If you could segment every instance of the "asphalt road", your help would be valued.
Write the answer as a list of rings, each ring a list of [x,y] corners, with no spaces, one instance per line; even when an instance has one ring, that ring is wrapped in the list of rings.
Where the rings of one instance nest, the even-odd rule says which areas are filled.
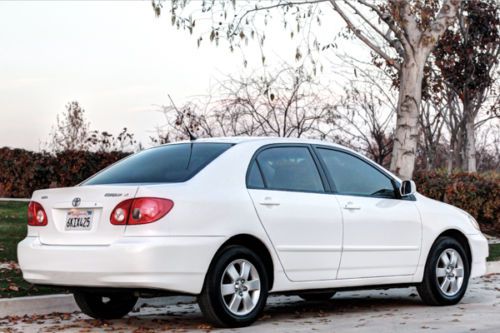
[[[275,296],[269,299],[267,308],[260,320],[250,327],[239,329],[229,329],[224,332],[329,332],[371,332],[454,332],[500,332],[500,275],[490,275],[472,281],[466,296],[459,305],[446,307],[430,307],[422,304],[414,288],[349,292],[338,293],[334,298],[327,302],[305,302],[296,297]],[[134,332],[138,333],[149,332],[196,332],[217,331],[205,322],[196,304],[188,301],[166,306],[147,306],[121,320],[101,321],[91,319],[80,313],[54,314],[39,316],[9,317],[0,319],[0,332]]]

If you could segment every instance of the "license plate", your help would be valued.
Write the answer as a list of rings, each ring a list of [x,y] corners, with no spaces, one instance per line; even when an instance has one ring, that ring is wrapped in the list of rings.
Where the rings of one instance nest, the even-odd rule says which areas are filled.
[[[69,231],[75,230],[79,231],[90,230],[92,226],[93,214],[93,210],[70,210],[67,214],[65,228],[65,230]]]

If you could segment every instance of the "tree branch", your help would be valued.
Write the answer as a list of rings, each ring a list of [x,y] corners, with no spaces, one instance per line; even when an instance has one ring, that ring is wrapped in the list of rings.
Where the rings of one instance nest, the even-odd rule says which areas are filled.
[[[395,67],[399,72],[400,66],[396,61],[396,60],[392,58],[388,55],[379,47],[370,41],[360,30],[356,28],[351,20],[337,4],[336,0],[329,0],[332,5],[334,9],[341,17],[346,23],[349,29],[364,43],[385,60],[391,66]]]
[[[446,30],[448,26],[450,26],[456,18],[461,1],[459,0],[444,0],[444,1],[436,17],[425,30],[422,34],[420,40],[420,45],[425,51],[425,55],[428,55],[432,50],[435,45]]]

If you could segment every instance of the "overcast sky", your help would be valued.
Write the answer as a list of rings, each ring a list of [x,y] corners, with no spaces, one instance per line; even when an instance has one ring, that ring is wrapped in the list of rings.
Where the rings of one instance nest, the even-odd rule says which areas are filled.
[[[0,1],[0,145],[38,150],[41,142],[47,141],[51,127],[55,124],[57,114],[63,112],[66,102],[78,100],[84,108],[92,129],[105,130],[117,133],[123,127],[129,128],[139,140],[147,143],[148,137],[162,121],[162,116],[155,109],[154,105],[168,104],[167,93],[180,101],[194,95],[205,94],[213,82],[225,74],[236,74],[243,71],[242,56],[238,53],[231,54],[227,47],[203,46],[199,49],[196,45],[196,38],[171,28],[169,16],[155,17],[149,1],[121,2],[17,2]],[[266,41],[268,63],[292,62],[296,42],[290,40],[283,31],[278,31]],[[258,48],[248,47],[249,71],[260,66]],[[341,26],[340,22],[334,22],[324,35],[333,36]]]

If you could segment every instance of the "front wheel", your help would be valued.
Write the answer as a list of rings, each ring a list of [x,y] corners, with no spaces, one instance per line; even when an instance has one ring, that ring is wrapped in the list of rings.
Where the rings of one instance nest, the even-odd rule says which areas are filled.
[[[423,302],[430,305],[450,305],[457,304],[464,296],[467,288],[470,272],[470,263],[465,250],[461,244],[455,239],[450,237],[441,237],[436,241],[429,254],[425,269],[423,281],[416,287]]]
[[[115,292],[107,293],[87,291],[74,291],[74,298],[81,311],[92,318],[99,319],[118,319],[123,317],[129,313],[134,307],[137,302],[138,298],[131,293],[123,292]]]
[[[199,306],[206,318],[218,327],[241,327],[250,325],[256,320],[266,304],[268,292],[268,274],[262,261],[253,251],[241,246],[229,246],[218,256],[207,274],[203,290],[198,299]]]

